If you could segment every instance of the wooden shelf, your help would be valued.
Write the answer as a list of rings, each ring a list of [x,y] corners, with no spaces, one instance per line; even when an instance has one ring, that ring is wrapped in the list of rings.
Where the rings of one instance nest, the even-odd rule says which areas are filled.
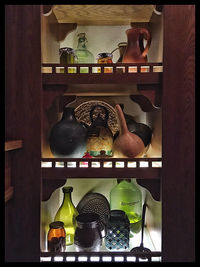
[[[107,256],[107,257],[111,258],[110,262],[115,262],[114,258],[117,257],[121,257],[124,259],[121,263],[125,262],[132,261],[136,261],[136,259],[132,260],[129,257],[134,257],[138,258],[143,256],[147,256],[148,261],[153,261],[155,256],[156,257],[161,257],[162,253],[159,251],[155,251],[138,253],[121,251],[117,252],[118,251],[112,252],[107,251],[103,252],[56,252],[57,253],[51,252],[40,252],[40,255],[42,259],[42,261],[48,261],[53,262],[55,261],[54,257],[59,256],[60,258],[61,256],[60,261],[64,262],[68,262],[66,257],[72,257],[74,262],[80,262],[80,258],[78,257],[85,257],[87,258],[86,262],[90,260],[88,259],[93,256],[98,257],[99,257],[99,262],[103,262],[102,258]]]
[[[66,65],[60,64],[42,64],[42,77],[43,85],[66,85],[71,83],[74,84],[80,83],[78,84],[111,83],[122,83],[129,84],[127,83],[144,84],[160,84],[162,77],[162,63],[139,63],[135,64],[127,63],[118,63],[116,64],[70,64]],[[93,71],[93,68],[101,68],[101,73],[97,73]],[[74,68],[76,73],[68,73],[68,68]],[[81,68],[87,68],[87,73],[81,73]],[[112,72],[104,73],[108,68],[112,68]],[[148,68],[148,72],[144,72],[144,68],[147,66]],[[64,73],[59,72],[61,67]],[[155,68],[160,68],[159,73]]]
[[[51,8],[56,17],[59,23],[75,23],[83,25],[128,25],[132,22],[149,22],[152,15],[154,9],[154,5],[55,5]]]
[[[5,142],[5,152],[12,150],[13,150],[17,149],[22,148],[22,140],[9,140]]]
[[[17,149],[22,148],[22,140],[8,140],[6,141],[5,142],[5,178],[5,202],[12,198],[14,191],[13,185],[12,187],[11,185],[11,168],[12,164],[11,153],[9,153]]]
[[[5,191],[5,202],[9,201],[8,200],[12,198],[14,192],[14,188],[11,186],[6,190]]]
[[[116,177],[123,178],[129,178],[136,177],[142,179],[160,179],[161,175],[161,158],[67,158],[43,158],[41,159],[42,171],[41,169],[43,179],[55,179],[78,178],[116,178]]]
[[[93,179],[110,178],[131,178],[136,177],[143,180],[154,181],[154,183],[147,183],[147,186],[155,197],[155,199],[160,199],[160,193],[158,188],[160,183],[162,166],[162,158],[41,158],[41,171],[43,187],[42,200],[44,201],[48,200],[51,195],[53,191],[59,187],[63,186],[68,178],[89,178]],[[142,184],[145,186],[145,183]]]

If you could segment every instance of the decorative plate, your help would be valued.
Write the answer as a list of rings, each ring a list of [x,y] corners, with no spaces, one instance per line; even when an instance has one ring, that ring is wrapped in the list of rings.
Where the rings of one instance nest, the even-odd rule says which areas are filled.
[[[109,113],[108,122],[108,126],[114,135],[119,129],[117,118],[117,115],[114,108],[109,104],[103,101],[95,100],[92,100],[81,103],[79,106],[78,105],[75,109],[75,115],[78,121],[82,122],[88,125],[89,126],[91,125],[90,114],[90,112],[93,106],[98,105],[104,106],[108,111]],[[93,119],[95,120],[98,114],[101,112],[102,116],[103,119],[105,115],[103,109],[97,107],[94,111],[93,114]]]

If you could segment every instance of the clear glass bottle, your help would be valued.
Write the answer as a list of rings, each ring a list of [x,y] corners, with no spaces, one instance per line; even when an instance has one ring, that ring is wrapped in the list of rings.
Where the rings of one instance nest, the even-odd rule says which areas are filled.
[[[135,182],[131,181],[131,179],[117,179],[118,183],[114,186],[110,192],[110,206],[111,210],[123,210],[127,215],[129,219],[130,223],[130,229],[132,233],[137,233],[139,232],[141,228],[142,208],[142,194]]]
[[[78,63],[94,63],[94,57],[92,53],[87,49],[86,43],[88,42],[86,36],[86,34],[84,33],[79,33],[78,36],[78,42],[77,49],[75,51],[77,58]]]
[[[62,190],[64,194],[63,200],[62,204],[58,210],[54,219],[54,221],[61,221],[64,223],[64,227],[66,234],[66,245],[72,245],[74,242],[74,235],[76,227],[76,216],[78,216],[78,212],[75,207],[72,201],[71,194],[73,190],[73,187],[67,186],[68,187],[63,187]]]

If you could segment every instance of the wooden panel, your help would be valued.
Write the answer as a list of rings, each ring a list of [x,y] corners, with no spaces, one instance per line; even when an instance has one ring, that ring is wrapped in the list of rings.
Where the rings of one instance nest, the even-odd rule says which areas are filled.
[[[163,224],[162,241],[163,261],[174,262],[186,262],[195,261],[195,151],[195,83],[194,79],[195,69],[195,5],[168,5],[164,7],[164,51],[163,96],[163,161],[162,184],[162,218]]]
[[[12,165],[12,170],[14,170],[13,181],[14,193],[13,197],[6,205],[6,220],[5,224],[7,225],[5,235],[5,260],[15,262],[31,262],[39,261],[40,245],[39,239],[40,233],[40,153],[41,146],[40,143],[41,134],[40,125],[41,63],[41,46],[40,37],[41,33],[40,16],[40,5],[5,5],[5,40],[6,44],[5,49],[5,83],[6,87],[5,92],[5,132],[6,140],[23,140],[23,149],[18,150],[15,155]]]
[[[41,14],[41,42],[42,58],[42,62],[45,63],[50,63],[55,62],[53,63],[58,63],[60,62],[59,55],[59,51],[60,45],[58,40],[59,36],[58,27],[58,23],[54,13],[52,13],[48,16],[43,16],[45,15]]]
[[[149,21],[153,11],[153,5],[56,5],[53,7],[53,11],[55,14],[59,23],[75,23],[89,25],[127,25],[133,22],[147,22]]]
[[[22,140],[9,140],[11,141],[6,141],[5,144],[5,151],[14,150],[22,147]]]

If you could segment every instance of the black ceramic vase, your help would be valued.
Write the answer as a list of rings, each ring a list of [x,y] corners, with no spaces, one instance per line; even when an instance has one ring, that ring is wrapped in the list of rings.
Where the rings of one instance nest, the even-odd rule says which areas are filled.
[[[75,116],[74,109],[75,108],[69,107],[65,107],[63,111],[63,114],[61,120],[55,124],[51,130],[49,138],[49,143],[52,154],[56,157],[64,157],[81,158],[84,154],[86,150],[86,146],[87,130],[85,126],[77,121]]]

